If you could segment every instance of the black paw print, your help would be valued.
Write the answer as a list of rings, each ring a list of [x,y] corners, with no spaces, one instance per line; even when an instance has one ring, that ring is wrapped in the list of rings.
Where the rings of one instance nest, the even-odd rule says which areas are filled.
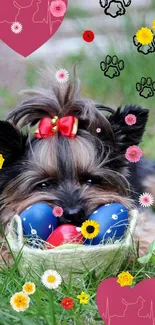
[[[113,18],[117,18],[115,17],[123,15],[127,12],[126,11],[125,7],[127,7],[131,4],[131,0],[99,0],[100,5],[103,9],[104,7],[104,12],[106,15],[110,15]]]
[[[137,47],[137,51],[140,53],[143,53],[144,55],[148,55],[147,54],[155,52],[155,36],[154,36],[152,41],[151,43],[147,45],[143,45],[137,41],[136,35],[134,35],[133,40],[134,45]]]
[[[154,96],[155,86],[155,82],[153,82],[151,78],[146,78],[143,77],[142,76],[141,81],[136,84],[136,88],[139,93],[140,96],[146,98],[152,97]]]
[[[115,54],[112,58],[110,55],[107,55],[105,59],[105,61],[101,61],[100,63],[100,67],[102,71],[103,71],[105,76],[109,77],[111,79],[115,77],[121,76],[120,75],[120,71],[124,69],[124,62],[123,60],[119,60],[117,56]]]

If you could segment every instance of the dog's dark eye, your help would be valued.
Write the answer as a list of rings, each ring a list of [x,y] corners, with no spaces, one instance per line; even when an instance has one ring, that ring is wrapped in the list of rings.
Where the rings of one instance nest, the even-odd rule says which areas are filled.
[[[44,183],[40,183],[39,186],[42,188],[46,188],[51,186],[52,185],[48,182],[42,182]]]
[[[92,179],[88,179],[86,182],[87,185],[91,185],[93,183]]]
[[[91,178],[87,179],[86,184],[90,186],[93,185],[100,185],[101,183],[101,177],[99,176],[92,176]]]
[[[47,189],[48,188],[57,186],[56,181],[50,180],[51,181],[46,181],[38,183],[36,186],[38,189]]]
[[[79,178],[79,180],[82,185],[86,184],[87,186],[100,185],[101,183],[101,177],[97,175],[89,175],[91,176],[87,175],[80,175]]]

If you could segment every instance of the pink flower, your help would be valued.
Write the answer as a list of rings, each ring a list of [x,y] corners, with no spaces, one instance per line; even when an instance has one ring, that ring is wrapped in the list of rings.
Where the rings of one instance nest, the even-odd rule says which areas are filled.
[[[143,194],[139,196],[139,202],[141,206],[145,207],[149,207],[153,204],[154,200],[153,196],[149,193],[143,193]]]
[[[132,125],[136,124],[137,119],[135,115],[133,114],[129,114],[125,117],[125,121],[127,125]]]
[[[53,210],[53,212],[54,216],[59,217],[61,217],[63,214],[63,209],[61,207],[57,206],[55,206]]]
[[[60,0],[55,0],[51,2],[50,9],[51,14],[55,17],[61,17],[65,15],[67,7],[66,9],[66,5],[64,1]]]
[[[98,133],[102,132],[101,131],[101,128],[97,128],[96,131]]]
[[[64,83],[68,81],[69,77],[69,74],[67,70],[63,69],[59,69],[58,71],[57,69],[55,76],[56,80],[60,83]]]
[[[125,154],[125,158],[129,161],[135,163],[139,161],[142,156],[142,151],[138,146],[134,145],[129,147],[128,147]]]
[[[23,28],[22,24],[19,22],[13,22],[11,26],[11,29],[14,34],[18,34],[22,32]]]

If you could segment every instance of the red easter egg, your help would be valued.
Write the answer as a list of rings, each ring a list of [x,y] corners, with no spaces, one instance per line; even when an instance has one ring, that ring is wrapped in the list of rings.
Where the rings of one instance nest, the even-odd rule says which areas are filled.
[[[82,244],[84,241],[85,240],[81,233],[82,232],[77,231],[76,226],[72,225],[65,224],[60,226],[53,231],[47,239],[46,242],[47,242],[54,246],[59,246],[63,244],[70,243],[75,243]],[[49,250],[52,247],[48,247]]]

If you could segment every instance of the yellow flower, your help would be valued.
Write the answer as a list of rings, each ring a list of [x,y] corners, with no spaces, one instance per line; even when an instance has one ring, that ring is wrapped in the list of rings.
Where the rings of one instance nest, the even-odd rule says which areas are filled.
[[[30,299],[25,293],[21,292],[19,292],[15,293],[12,297],[11,296],[10,303],[13,309],[17,311],[17,312],[24,311],[28,308],[29,308]]]
[[[135,278],[128,272],[123,272],[119,274],[118,277],[118,278],[117,282],[119,283],[121,287],[126,286],[131,286],[133,282],[133,278]]]
[[[60,275],[57,271],[53,270],[49,270],[45,271],[41,278],[41,280],[44,286],[45,286],[50,289],[55,289],[61,284],[62,280],[61,276]]]
[[[93,220],[88,220],[84,222],[81,227],[81,232],[84,237],[84,238],[88,239],[92,239],[96,237],[99,233],[100,229],[100,224],[97,222]]]
[[[151,43],[153,39],[154,36],[151,30],[152,29],[150,29],[146,27],[142,27],[141,29],[137,31],[136,36],[137,41],[143,45],[147,45]]]
[[[1,169],[5,160],[6,159],[4,159],[2,154],[0,154],[0,169]]]
[[[23,287],[23,292],[28,295],[34,294],[34,293],[36,290],[35,284],[31,282],[26,282]]]
[[[80,292],[82,293],[76,297],[79,299],[80,299],[80,304],[88,304],[88,300],[90,296],[84,292]]]
[[[152,23],[152,29],[154,29],[155,31],[155,19]]]

